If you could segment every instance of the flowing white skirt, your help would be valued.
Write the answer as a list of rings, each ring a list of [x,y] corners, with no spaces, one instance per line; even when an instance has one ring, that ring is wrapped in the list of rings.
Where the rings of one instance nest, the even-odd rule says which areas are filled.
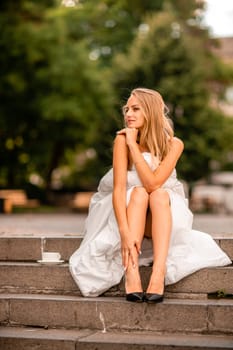
[[[98,192],[92,197],[87,218],[85,223],[84,238],[81,245],[71,256],[69,264],[71,273],[80,290],[83,295],[93,297],[101,294],[120,282],[124,273],[121,257],[121,244],[120,237],[112,203],[112,168],[101,180],[98,188]],[[175,170],[163,187],[168,191],[171,203],[172,221],[172,229],[169,250],[166,265],[167,269],[165,283],[167,285],[172,284],[200,269],[207,267],[224,266],[231,264],[230,258],[222,251],[209,234],[198,231],[192,229],[193,216],[187,205],[187,201],[184,197],[182,185],[176,178]],[[141,185],[135,170],[128,171],[128,186],[126,198],[128,204],[133,187]],[[153,260],[152,245],[145,244],[140,257],[140,265],[149,265]]]

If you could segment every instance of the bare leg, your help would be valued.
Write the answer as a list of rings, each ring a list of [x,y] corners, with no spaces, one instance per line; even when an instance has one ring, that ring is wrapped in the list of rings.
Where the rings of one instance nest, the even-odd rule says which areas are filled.
[[[140,246],[144,235],[147,209],[148,208],[149,196],[145,189],[142,187],[135,187],[132,192],[131,196],[130,201],[127,208],[127,215],[129,228],[131,232],[135,234],[135,238],[137,241],[138,239]],[[126,279],[126,283],[125,287],[126,289],[126,293],[138,292],[142,291],[141,279],[140,278],[138,260],[138,253],[135,246],[134,252],[134,256],[135,266],[132,265],[131,259],[129,259],[129,264],[125,275]]]
[[[150,210],[152,218],[151,232],[153,244],[153,252],[154,258],[152,274],[150,280],[147,290],[147,293],[163,294],[164,290],[164,279],[166,271],[166,262],[170,240],[172,220],[171,217],[170,200],[167,191],[162,189],[158,189],[150,194]]]

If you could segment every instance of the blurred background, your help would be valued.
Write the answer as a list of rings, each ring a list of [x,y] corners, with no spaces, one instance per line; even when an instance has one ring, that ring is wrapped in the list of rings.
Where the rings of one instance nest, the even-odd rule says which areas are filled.
[[[185,150],[177,166],[178,175],[183,182],[192,209],[196,212],[233,214],[233,21],[221,18],[221,10],[233,15],[233,7],[229,10],[226,6],[232,1],[220,1],[188,0],[17,0],[2,0],[0,7],[0,212],[5,213],[28,211],[33,212],[86,210],[91,194],[95,191],[101,176],[111,167],[112,145],[116,131],[123,126],[121,110],[132,88],[142,86],[158,90],[163,95],[173,121],[176,135],[184,140]],[[216,10],[219,27],[212,27],[212,19],[216,17]]]

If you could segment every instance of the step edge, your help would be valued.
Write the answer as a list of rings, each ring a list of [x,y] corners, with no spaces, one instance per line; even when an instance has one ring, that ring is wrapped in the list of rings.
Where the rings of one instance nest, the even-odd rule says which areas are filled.
[[[61,328],[51,329],[45,329],[34,327],[33,328],[27,327],[0,327],[0,338],[23,339],[40,339],[43,337],[44,340],[68,340],[77,342],[77,344],[84,343],[120,344],[151,345],[163,345],[184,346],[188,344],[191,346],[200,346],[200,348],[209,348],[213,346],[227,346],[228,349],[233,348],[233,336],[228,334],[221,335],[219,334],[184,333],[178,332],[160,332],[143,330],[139,331],[117,331],[108,331],[104,332],[99,330],[83,329],[65,329]]]
[[[99,303],[103,302],[108,303],[130,303],[123,297],[119,296],[115,297],[111,296],[107,297],[102,296],[98,297],[89,297],[64,295],[38,294],[18,294],[2,293],[0,296],[0,300],[12,300],[10,301],[18,300],[22,300],[31,302],[35,300],[38,301],[38,300],[43,301],[47,301],[81,302]],[[233,307],[233,300],[229,299],[194,299],[196,300],[186,298],[182,299],[176,298],[165,298],[162,304],[186,305],[211,306],[228,306]]]

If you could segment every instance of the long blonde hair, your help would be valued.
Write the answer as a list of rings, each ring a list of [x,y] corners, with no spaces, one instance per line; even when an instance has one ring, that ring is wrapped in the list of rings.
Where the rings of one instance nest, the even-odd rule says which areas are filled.
[[[171,123],[166,115],[168,109],[165,104],[161,95],[157,91],[145,88],[137,88],[131,91],[131,95],[135,96],[139,102],[141,106],[144,115],[145,121],[139,135],[139,144],[144,148],[148,149],[152,155],[154,155],[158,157],[160,161],[164,159],[168,152],[170,147],[170,138],[174,136],[173,127],[172,129]]]

